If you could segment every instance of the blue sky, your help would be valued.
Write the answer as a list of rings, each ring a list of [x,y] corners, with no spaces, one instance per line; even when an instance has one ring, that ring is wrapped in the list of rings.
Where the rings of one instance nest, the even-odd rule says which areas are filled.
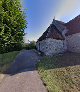
[[[35,41],[41,36],[44,31],[46,31],[47,28],[51,23],[55,15],[55,18],[58,20],[64,21],[62,22],[67,22],[75,17],[80,14],[80,0],[22,0],[22,3],[25,10],[27,8],[27,11],[25,11],[27,16],[27,18],[26,19],[28,23],[27,28],[26,30],[25,28],[25,32],[27,32],[27,35],[25,35],[25,42],[27,42],[27,40],[31,40],[29,41],[35,40]]]

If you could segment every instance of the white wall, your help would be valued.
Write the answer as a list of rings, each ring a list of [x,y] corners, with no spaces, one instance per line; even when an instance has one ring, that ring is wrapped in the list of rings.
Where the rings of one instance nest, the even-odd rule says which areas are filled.
[[[69,51],[74,52],[80,53],[80,33],[75,33],[77,34],[73,34],[66,37],[67,43],[67,47]]]
[[[39,44],[40,42],[40,50],[42,53],[43,51],[45,55],[52,55],[64,52],[64,50],[65,52],[67,48],[66,43],[66,41],[64,40],[58,40],[49,38],[47,39],[39,42],[36,44],[38,51],[39,49]]]

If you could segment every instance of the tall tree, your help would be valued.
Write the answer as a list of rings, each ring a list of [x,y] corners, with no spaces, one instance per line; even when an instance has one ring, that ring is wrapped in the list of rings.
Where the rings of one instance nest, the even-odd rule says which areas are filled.
[[[23,43],[24,30],[26,27],[27,21],[26,23],[25,16],[25,15],[22,9],[22,7],[20,1],[21,0],[0,0],[0,53],[2,53],[6,52],[20,49],[21,47],[22,41]]]

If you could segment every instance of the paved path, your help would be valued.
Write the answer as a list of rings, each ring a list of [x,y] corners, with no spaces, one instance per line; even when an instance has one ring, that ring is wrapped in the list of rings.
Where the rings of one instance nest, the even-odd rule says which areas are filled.
[[[12,68],[9,69],[11,70],[6,72],[9,74],[0,85],[0,92],[47,92],[47,91],[42,82],[38,73],[36,69],[36,63],[38,62],[39,58],[39,56],[34,52],[36,51],[31,50],[27,51],[24,51],[18,55],[18,56],[15,61],[12,65]]]

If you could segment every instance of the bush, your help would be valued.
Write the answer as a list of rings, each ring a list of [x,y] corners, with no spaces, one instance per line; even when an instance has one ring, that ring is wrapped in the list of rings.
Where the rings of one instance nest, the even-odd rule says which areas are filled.
[[[0,47],[0,54],[1,54],[14,51],[18,51],[23,49],[22,44],[18,43],[19,44],[14,43],[12,44],[7,44],[7,45],[2,47],[1,49]]]
[[[36,45],[35,41],[30,42],[29,44],[25,44],[24,49],[28,50],[32,49],[36,49]]]

